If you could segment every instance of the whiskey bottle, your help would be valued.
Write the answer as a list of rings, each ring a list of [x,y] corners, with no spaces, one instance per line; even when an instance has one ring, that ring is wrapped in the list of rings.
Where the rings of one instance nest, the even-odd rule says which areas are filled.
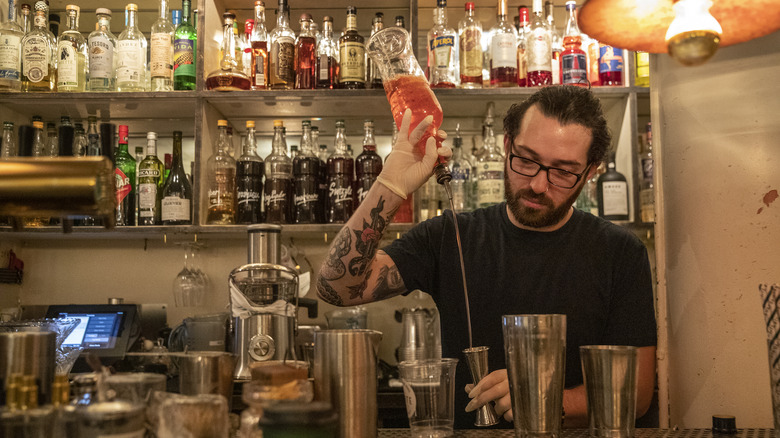
[[[626,221],[629,219],[628,186],[625,176],[618,172],[616,169],[614,156],[611,156],[607,167],[607,171],[599,177],[597,189],[598,209],[599,216],[607,220],[622,221]]]
[[[310,27],[312,20],[311,14],[305,13],[300,16],[300,24],[301,30],[295,45],[295,89],[316,89],[316,69],[317,65],[316,56],[316,38]]]
[[[214,154],[208,159],[206,164],[208,185],[207,186],[207,194],[208,198],[206,223],[212,225],[227,225],[234,224],[236,192],[235,188],[236,162],[226,151],[228,145],[227,120],[218,120],[218,138],[214,146]],[[228,38],[232,32],[232,24],[227,29]],[[232,51],[226,51],[225,54],[232,54]]]
[[[497,15],[497,24],[491,29],[490,56],[490,81],[491,87],[512,87],[517,86],[517,37],[516,30],[512,24],[507,20],[507,5],[506,0],[498,0]]]
[[[234,35],[233,25],[235,21],[235,14],[231,12],[225,12],[223,15],[223,38],[222,42],[220,66],[217,70],[211,72],[208,76],[206,82],[207,89],[220,91],[247,90],[251,89],[251,80],[242,72],[236,57],[236,39]]]
[[[268,36],[265,21],[265,5],[263,1],[257,0],[254,4],[255,15],[254,24],[250,38],[250,44],[252,49],[251,72],[252,89],[255,90],[267,88],[269,62],[268,57]]]
[[[434,11],[434,24],[428,33],[428,71],[429,83],[432,88],[454,88],[459,85],[460,74],[459,70],[459,45],[457,32],[453,29],[448,27],[446,5],[446,0],[437,0],[437,7]]]
[[[146,39],[142,32],[137,28],[137,21],[138,5],[131,3],[125,7],[126,28],[119,36],[117,42],[117,67],[116,71],[117,79],[117,91],[146,91],[147,60],[147,50],[148,44]]]
[[[169,5],[168,0],[160,0],[159,12],[159,16],[152,26],[151,30],[150,47],[150,59],[151,91],[173,91],[173,67],[174,45],[174,35],[175,29],[169,17]]]
[[[81,92],[86,91],[87,75],[88,66],[87,43],[85,39],[78,29],[78,24],[80,8],[75,5],[66,5],[67,19],[66,28],[59,37],[57,43],[58,62],[57,65],[57,92]]]
[[[584,87],[588,87],[587,72],[587,63],[586,54],[581,48],[581,34],[578,27],[576,15],[576,3],[574,0],[566,1],[566,9],[569,15],[564,35],[563,42],[565,48],[561,55],[561,69],[562,83],[568,85],[575,85]]]
[[[287,154],[287,146],[284,134],[283,120],[274,120],[274,136],[272,142],[272,152],[265,160],[265,172],[266,178],[264,189],[265,221],[269,223],[293,223],[292,207],[293,189],[292,161]]]
[[[533,15],[531,19],[529,36],[526,42],[527,46],[526,50],[527,62],[527,86],[530,87],[551,85],[553,83],[552,62],[552,38],[547,20],[543,17],[542,0],[533,0]]]
[[[144,159],[140,164],[138,168],[137,181],[137,186],[139,202],[139,221],[138,225],[161,225],[161,201],[163,178],[163,165],[157,156],[157,132],[147,132],[147,140],[146,155]]]
[[[89,76],[88,87],[89,91],[103,92],[108,91],[114,91],[116,86],[115,55],[117,42],[115,36],[110,32],[111,10],[104,8],[99,8],[96,10],[97,20],[96,30],[90,33],[87,39],[89,59]]]
[[[473,2],[466,2],[465,7],[465,17],[458,23],[459,49],[460,88],[482,88],[482,69],[483,55],[481,42],[482,36],[482,24],[475,16],[475,7]]]
[[[328,190],[328,200],[327,223],[342,223],[347,221],[354,211],[353,187],[354,181],[354,159],[347,153],[347,143],[345,135],[345,124],[343,120],[336,121],[335,152],[329,157],[327,162]]]
[[[339,87],[347,89],[361,89],[365,88],[365,70],[366,66],[365,61],[366,57],[365,52],[364,38],[358,33],[357,28],[356,8],[352,6],[347,7],[346,31],[339,39]]]
[[[247,131],[241,154],[237,161],[236,186],[237,193],[236,218],[236,224],[254,224],[262,222],[262,203],[264,164],[262,159],[256,153],[255,121],[246,121]]]
[[[192,223],[192,215],[191,211],[192,197],[192,188],[184,169],[182,159],[182,131],[173,131],[173,152],[171,170],[162,189],[161,200],[161,217],[163,225],[188,225]]]
[[[22,40],[22,91],[53,91],[56,86],[56,37],[48,30],[48,7],[45,1],[40,0],[35,3],[35,12],[32,29]]]
[[[278,7],[277,25],[271,33],[269,38],[271,48],[269,58],[269,76],[268,83],[270,88],[283,90],[292,89],[295,82],[295,35],[289,26],[289,8],[287,4],[287,0],[279,0]]]

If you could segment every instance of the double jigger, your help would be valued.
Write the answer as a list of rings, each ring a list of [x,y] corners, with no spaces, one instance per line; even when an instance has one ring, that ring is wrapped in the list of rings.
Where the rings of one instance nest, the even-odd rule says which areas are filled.
[[[489,347],[482,346],[464,349],[463,352],[466,357],[473,381],[475,385],[488,374],[488,351]],[[488,402],[480,408],[476,410],[475,426],[480,427],[485,427],[494,425],[499,422],[499,417],[492,404]]]

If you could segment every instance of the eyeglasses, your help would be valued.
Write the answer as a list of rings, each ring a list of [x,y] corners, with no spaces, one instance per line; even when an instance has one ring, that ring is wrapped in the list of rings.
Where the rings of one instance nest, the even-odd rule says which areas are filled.
[[[578,174],[563,169],[546,166],[536,161],[510,153],[510,167],[514,172],[527,177],[534,177],[542,170],[547,171],[547,179],[549,183],[557,187],[565,189],[570,189],[574,187],[588,170],[590,166],[590,163],[583,172]]]

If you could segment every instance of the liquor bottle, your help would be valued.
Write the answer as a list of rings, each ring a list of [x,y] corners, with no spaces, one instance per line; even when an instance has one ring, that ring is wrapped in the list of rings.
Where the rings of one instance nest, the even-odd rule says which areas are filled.
[[[69,116],[62,116],[60,120],[61,124],[58,128],[58,156],[73,156],[73,148],[75,133],[75,128],[72,124]]]
[[[347,7],[346,30],[344,34],[339,38],[339,87],[347,89],[361,89],[365,88],[365,51],[364,38],[357,32],[357,25],[356,8],[352,6]]]
[[[136,146],[135,149],[135,154],[134,154],[136,166],[135,169],[135,175],[138,175],[139,168],[141,163],[145,157],[144,147],[140,146]],[[135,223],[139,225],[139,202],[137,186],[137,183],[134,179],[133,183],[136,188],[135,193]]]
[[[295,34],[289,26],[289,8],[287,4],[287,0],[278,0],[277,23],[269,38],[271,47],[269,59],[269,76],[268,83],[271,89],[279,89],[284,90],[293,88],[295,80],[295,67],[294,63],[295,55]]]
[[[284,135],[284,128],[282,120],[274,120],[274,136],[272,142],[272,152],[265,160],[265,174],[266,178],[264,189],[265,221],[269,223],[293,223],[292,208],[293,181],[292,162],[286,152],[287,146]]]
[[[587,61],[586,54],[581,48],[581,34],[578,27],[576,15],[576,1],[572,0],[566,2],[566,9],[568,13],[568,19],[564,35],[563,42],[565,48],[561,55],[561,71],[562,83],[566,85],[575,85],[584,87],[588,87],[587,68]]]
[[[544,5],[546,14],[546,18],[551,37],[551,56],[552,80],[554,85],[561,84],[561,68],[560,64],[561,60],[561,54],[564,48],[562,38],[555,25],[554,20],[554,7],[553,2],[548,0]]]
[[[220,91],[243,90],[247,90],[251,89],[251,82],[241,69],[236,58],[236,39],[234,35],[233,26],[235,19],[235,14],[231,12],[224,12],[223,17],[224,22],[223,29],[223,38],[222,42],[220,66],[217,70],[212,71],[208,76],[206,82],[207,89]]]
[[[82,153],[78,156],[97,157],[102,155],[100,135],[97,126],[97,116],[88,116],[88,127],[85,134],[80,124],[76,123],[76,139],[74,147]],[[76,221],[76,225],[83,226],[98,226],[102,225],[102,220],[93,216],[85,216]]]
[[[247,19],[244,23],[244,32],[241,36],[240,41],[241,61],[241,65],[244,73],[251,79],[252,75],[252,57],[253,53],[250,40],[252,31],[254,27],[254,19]]]
[[[117,81],[117,91],[145,91],[146,87],[147,59],[147,50],[148,44],[146,39],[142,32],[137,28],[137,18],[138,6],[130,2],[125,9],[125,17],[126,27],[117,39],[117,67],[116,71]]]
[[[171,171],[162,189],[161,198],[161,217],[163,225],[188,225],[192,223],[191,207],[193,194],[191,185],[184,170],[182,159],[182,131],[173,131],[173,153]]]
[[[147,140],[146,155],[143,161],[139,165],[137,177],[137,186],[139,201],[139,221],[138,225],[161,225],[161,201],[163,178],[163,164],[157,156],[157,133],[153,132],[147,132]]]
[[[483,151],[477,164],[477,202],[479,209],[500,203],[504,201],[504,170],[505,172],[504,160],[496,149],[497,145],[491,120],[487,120],[485,127],[485,136],[483,142]]]
[[[173,67],[174,45],[174,35],[175,29],[169,17],[169,5],[168,0],[160,0],[159,16],[153,24],[151,28],[150,47],[150,59],[151,91],[173,91]]]
[[[471,210],[472,173],[471,175],[472,164],[464,155],[462,146],[463,141],[458,123],[452,143],[453,153],[452,158],[449,162],[450,171],[452,176],[451,184],[452,198],[455,213],[463,212]]]
[[[21,21],[20,26],[24,36],[31,31],[32,25],[32,17],[31,6],[28,4],[21,4]]]
[[[323,19],[323,26],[322,37],[319,42],[317,48],[317,88],[326,89],[331,89],[336,88],[337,84],[338,74],[337,46],[333,39],[333,18],[326,15]]]
[[[383,89],[381,74],[379,66],[374,63],[369,56],[366,56],[366,88]],[[383,18],[384,14],[381,12],[377,12],[372,20],[372,26],[369,38],[371,37],[384,28]]]
[[[636,86],[645,87],[649,87],[650,83],[650,77],[649,52],[635,52],[636,67],[635,84]]]
[[[54,13],[50,14],[48,12],[48,1],[44,0],[39,0],[44,2],[46,5],[47,14],[49,22],[48,24],[48,28],[51,33],[55,35],[59,35],[60,16]]]
[[[116,188],[116,200],[117,204],[116,217],[116,224],[119,226],[131,226],[136,224],[135,217],[135,211],[136,191],[134,186],[136,177],[136,161],[128,152],[128,125],[119,125],[118,130],[118,147],[114,158],[115,166]]]
[[[46,148],[46,139],[45,135],[43,122],[39,120],[34,120],[33,123],[34,132],[32,150],[32,157],[41,157],[45,156]]]
[[[305,13],[300,16],[300,24],[301,30],[295,45],[295,89],[316,89],[316,72],[317,68],[316,47],[316,37],[311,31],[310,26],[312,18],[310,14]]]
[[[614,155],[610,157],[606,172],[599,177],[597,189],[598,211],[600,217],[608,220],[625,221],[629,219],[628,196],[628,187],[626,179],[623,175],[616,170]]]
[[[66,28],[57,40],[57,51],[58,55],[57,72],[57,92],[82,92],[86,90],[88,64],[87,45],[86,40],[78,30],[78,24],[80,8],[75,5],[68,5],[66,8],[67,15]]]
[[[59,156],[59,143],[58,132],[54,123],[50,121],[47,125],[47,136],[46,143],[45,156],[51,157],[55,157]]]
[[[255,121],[246,121],[247,131],[241,154],[237,161],[236,184],[236,224],[255,224],[262,222],[262,204],[264,165],[263,160],[257,155],[256,148]]]
[[[232,25],[233,41],[234,55],[238,70],[243,72],[244,74],[248,76],[244,68],[243,63],[243,49],[244,49],[241,36],[240,37],[238,26],[238,22],[234,20]]]
[[[115,36],[111,33],[110,24],[112,13],[110,9],[102,8],[96,9],[97,21],[96,30],[90,33],[87,38],[89,61],[89,76],[88,87],[89,91],[98,91],[102,92],[115,90],[116,84],[115,58],[117,41]]]
[[[83,128],[82,123],[74,123],[74,128],[73,157],[82,157],[86,156],[87,143],[86,134]]]
[[[195,90],[196,84],[196,56],[197,34],[195,28],[190,20],[190,16],[191,0],[182,0],[182,21],[177,27],[174,33],[174,71],[173,75],[174,85],[174,90]]]
[[[85,152],[85,156],[102,156],[102,151],[100,135],[97,126],[97,116],[88,116],[88,128],[86,134],[87,142],[87,146]]]
[[[517,86],[517,34],[515,28],[507,19],[507,4],[506,0],[498,0],[497,17],[497,24],[491,29],[490,56],[490,81],[491,87],[512,87]]]
[[[0,91],[21,91],[22,53],[22,40],[25,35],[23,29],[17,22],[17,4],[16,0],[8,0],[8,11],[7,20],[0,25]]]
[[[652,143],[652,133],[651,124],[649,121],[646,126],[645,141],[645,146],[644,150],[640,156],[641,174],[641,180],[639,197],[640,201],[640,214],[642,222],[654,222],[655,218],[654,197],[654,161]]]
[[[310,121],[304,120],[302,124],[301,148],[300,152],[293,160],[294,194],[294,223],[299,224],[323,223],[321,216],[322,210],[319,188],[320,170],[320,160],[314,153],[312,146],[311,130]]]
[[[290,145],[290,157],[293,161],[298,154],[298,146],[294,144],[292,145]]]
[[[268,70],[268,36],[265,24],[265,5],[263,1],[257,0],[254,4],[255,15],[254,24],[250,38],[250,44],[252,49],[251,70],[252,89],[255,90],[267,88]]]
[[[460,88],[482,88],[482,68],[483,56],[481,43],[482,35],[482,24],[475,16],[475,7],[473,2],[466,2],[465,7],[465,17],[458,23],[459,50]]]
[[[599,43],[599,81],[601,86],[622,86],[623,59],[623,49]]]
[[[543,17],[542,0],[533,0],[533,14],[531,18],[530,31],[526,42],[527,68],[527,87],[551,85],[553,83],[552,74],[552,38],[547,20]]]
[[[434,24],[428,33],[428,72],[429,82],[432,88],[454,88],[459,85],[460,74],[459,61],[459,45],[457,32],[453,29],[448,27],[446,5],[446,0],[437,0],[437,7],[434,11]]]
[[[530,35],[529,10],[526,6],[520,6],[518,10],[519,16],[518,40],[517,51],[517,66],[518,71],[517,76],[517,82],[519,87],[527,87],[527,55],[528,39]]]
[[[345,122],[339,119],[336,123],[335,152],[327,159],[328,197],[328,207],[326,219],[328,223],[343,223],[351,216],[354,210],[353,188],[354,182],[354,159],[347,153],[347,143],[345,135]]]
[[[234,145],[233,130],[232,126],[227,126],[226,133],[227,131],[227,142],[226,146],[225,151],[228,155],[234,158],[235,158],[236,154],[236,151]]]
[[[395,17],[395,27],[405,28],[405,17],[400,15]]]
[[[226,151],[228,145],[227,126],[227,120],[218,120],[218,138],[214,146],[214,153],[207,161],[206,165],[208,185],[207,190],[208,198],[206,223],[212,225],[234,225],[236,189],[235,191],[236,162]],[[232,32],[232,25],[226,26],[224,34],[228,40]],[[226,57],[232,56],[233,51],[225,51]]]
[[[361,153],[355,160],[355,210],[362,203],[379,174],[382,170],[383,164],[381,157],[376,152],[376,142],[374,138],[374,127],[372,119],[364,121],[364,130],[363,149]]]
[[[48,30],[48,7],[45,1],[40,0],[35,3],[35,14],[31,31],[22,39],[22,91],[54,91],[56,84],[56,37]]]
[[[316,154],[319,159],[318,192],[319,204],[320,210],[318,214],[321,223],[325,223],[326,214],[327,210],[328,194],[327,167],[327,160],[330,154],[329,153],[326,144],[319,144]],[[317,126],[312,126],[312,149],[314,150],[318,143],[319,135],[319,130]]]
[[[2,145],[0,149],[0,158],[10,158],[18,156],[18,149],[16,140],[13,129],[14,127],[14,123],[9,121],[4,121],[3,126]]]
[[[163,180],[163,185],[166,183],[172,168],[172,154],[166,153],[165,152],[163,161],[164,165]]]
[[[604,170],[603,162],[598,168],[596,173],[586,182],[575,203],[575,208],[585,212],[588,212],[595,216],[598,216],[598,202],[597,195],[598,179]]]

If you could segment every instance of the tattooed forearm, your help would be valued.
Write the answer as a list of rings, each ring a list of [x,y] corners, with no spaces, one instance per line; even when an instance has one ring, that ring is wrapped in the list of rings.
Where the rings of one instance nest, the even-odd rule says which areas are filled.
[[[363,294],[367,287],[368,280],[373,272],[369,269],[366,273],[362,280],[359,284],[353,286],[349,286],[350,299],[353,300],[357,298],[363,298]]]
[[[318,281],[317,288],[317,293],[320,298],[329,303],[333,305],[339,306],[343,305],[343,301],[336,291],[331,287],[327,280],[320,277]]]
[[[346,273],[346,267],[341,258],[347,255],[351,251],[352,241],[352,237],[348,227],[344,227],[338,234],[330,248],[328,254],[319,275],[327,280],[336,280],[343,277]]]
[[[396,266],[392,266],[384,266],[380,268],[376,288],[372,291],[372,296],[376,301],[406,292],[406,287]]]
[[[378,248],[379,244],[395,210],[391,211],[389,218],[384,218],[382,214],[385,204],[385,200],[380,196],[376,206],[370,210],[370,223],[364,219],[362,229],[360,230],[352,230],[356,237],[355,250],[360,254],[349,261],[349,271],[352,276],[360,276],[364,275],[367,267],[373,258]]]

